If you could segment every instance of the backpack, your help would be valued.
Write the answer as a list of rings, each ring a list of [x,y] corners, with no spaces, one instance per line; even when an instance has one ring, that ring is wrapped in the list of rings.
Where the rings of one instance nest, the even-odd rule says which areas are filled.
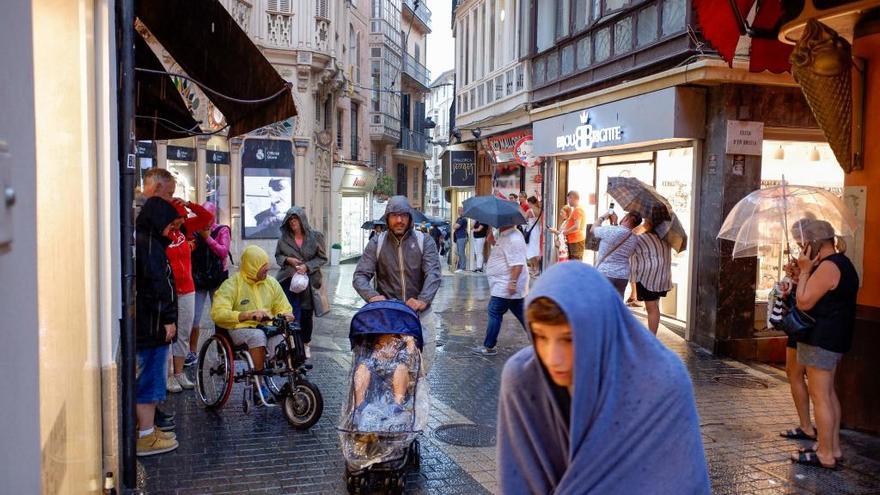
[[[211,251],[207,243],[200,236],[196,236],[196,247],[192,253],[192,274],[194,283],[197,290],[202,290],[215,291],[228,277],[228,271],[223,268],[223,260]],[[214,240],[222,229],[229,229],[228,226],[222,225],[215,228],[210,235]]]
[[[387,235],[387,231],[380,233],[377,241],[376,260],[378,260]],[[425,235],[423,232],[416,230],[412,230],[416,238],[419,250],[423,253],[424,248],[423,244],[424,244]]]

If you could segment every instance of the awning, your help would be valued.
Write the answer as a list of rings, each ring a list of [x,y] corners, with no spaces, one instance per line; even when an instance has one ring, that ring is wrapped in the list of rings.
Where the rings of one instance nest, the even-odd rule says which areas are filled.
[[[170,77],[142,72],[135,72],[136,93],[135,97],[137,116],[135,122],[137,139],[148,140],[176,139],[189,136],[200,131],[198,125]],[[137,66],[157,71],[163,71],[164,67],[143,39],[139,36],[135,36],[135,57]]]
[[[284,120],[297,114],[291,94],[291,85],[281,77],[218,0],[139,0],[137,4],[136,16],[188,76],[195,81],[224,116],[229,126],[229,137],[241,135],[261,127]],[[167,84],[172,83],[167,75],[139,70],[139,91],[146,95],[167,95]],[[164,104],[160,107],[142,108],[138,101],[137,115],[152,115],[166,111],[178,118],[176,104]],[[138,69],[157,69],[147,64],[158,59],[143,62],[138,54],[136,65]],[[140,135],[141,125],[138,129],[138,139],[153,139],[152,134]],[[142,103],[155,103],[155,98],[145,98]],[[157,127],[148,123],[147,132]],[[188,123],[174,121],[185,128]]]
[[[777,41],[777,35],[783,20],[783,0],[694,0],[698,24],[706,41],[732,66],[735,50],[741,36],[746,35],[751,37],[750,65],[748,70],[755,72],[769,71],[779,73],[790,70],[789,57],[793,47]],[[745,20],[757,2],[757,11],[753,22],[749,26]]]

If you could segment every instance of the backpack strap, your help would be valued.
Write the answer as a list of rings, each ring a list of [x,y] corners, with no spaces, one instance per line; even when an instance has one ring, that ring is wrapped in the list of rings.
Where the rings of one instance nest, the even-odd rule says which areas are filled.
[[[380,254],[386,239],[388,231],[384,232],[380,233],[377,239],[376,259],[378,263]],[[424,245],[425,235],[423,232],[416,230],[412,230],[417,240],[417,244],[421,254],[424,250]]]

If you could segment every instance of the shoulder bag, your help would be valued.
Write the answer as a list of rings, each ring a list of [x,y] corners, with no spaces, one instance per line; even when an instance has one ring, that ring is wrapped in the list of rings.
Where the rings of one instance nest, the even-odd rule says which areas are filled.
[[[530,236],[535,227],[539,224],[543,210],[541,209],[537,215],[534,222],[530,228],[523,232],[525,243],[528,244],[530,240]]]
[[[595,268],[598,269],[601,264],[606,260],[634,234],[630,231],[628,235],[616,244],[607,254],[597,261]]]

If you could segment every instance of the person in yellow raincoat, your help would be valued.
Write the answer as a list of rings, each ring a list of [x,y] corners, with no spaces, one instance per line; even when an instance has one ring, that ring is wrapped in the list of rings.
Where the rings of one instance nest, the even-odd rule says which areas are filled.
[[[267,340],[265,332],[256,326],[263,320],[272,318],[276,315],[283,314],[289,321],[293,321],[292,308],[276,278],[268,277],[269,263],[268,254],[260,247],[252,245],[245,248],[241,258],[240,271],[224,281],[214,294],[211,312],[211,317],[217,326],[227,329],[235,345],[247,344],[256,370],[263,370],[268,347],[273,354],[276,346],[284,338],[281,334]],[[270,400],[271,396],[262,384],[263,396]]]

